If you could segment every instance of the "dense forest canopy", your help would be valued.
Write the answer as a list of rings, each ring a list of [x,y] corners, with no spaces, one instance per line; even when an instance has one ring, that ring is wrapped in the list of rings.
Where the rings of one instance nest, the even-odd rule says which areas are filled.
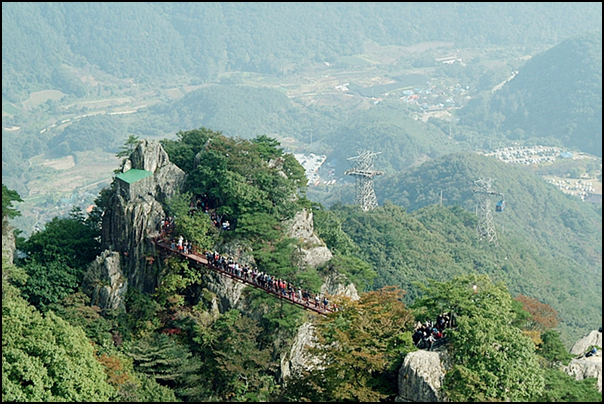
[[[2,97],[16,102],[27,91],[36,91],[54,85],[65,91],[74,91],[59,80],[63,63],[71,66],[96,65],[104,72],[122,78],[132,78],[143,81],[174,75],[190,74],[204,81],[214,79],[224,71],[248,71],[285,74],[312,60],[321,61],[361,52],[364,42],[370,40],[381,44],[410,45],[428,41],[453,41],[460,47],[493,45],[530,46],[537,44],[554,44],[575,34],[578,29],[601,29],[601,3],[588,3],[579,8],[570,3],[427,3],[422,5],[411,3],[152,3],[135,4],[101,3],[4,3],[2,7],[3,60],[2,71]]]

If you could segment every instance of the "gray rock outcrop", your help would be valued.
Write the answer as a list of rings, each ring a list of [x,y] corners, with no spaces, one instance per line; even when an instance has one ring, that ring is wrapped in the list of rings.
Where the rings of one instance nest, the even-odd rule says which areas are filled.
[[[244,311],[249,307],[249,304],[244,297],[243,292],[246,288],[245,284],[219,274],[206,270],[202,276],[204,287],[217,296],[218,301],[217,301],[220,312],[223,313],[231,309],[238,309]]]
[[[582,357],[573,359],[564,369],[567,374],[574,376],[576,380],[582,380],[588,378],[596,378],[597,382],[596,386],[599,392],[602,392],[602,353],[600,349],[597,354],[588,358]]]
[[[595,330],[577,341],[572,348],[570,352],[572,355],[580,355],[571,361],[564,369],[567,374],[574,376],[576,380],[581,380],[592,377],[597,379],[597,386],[598,391],[602,392],[602,333],[596,330]],[[595,346],[600,347],[596,355],[589,357],[585,357],[585,354],[591,346]]]
[[[584,353],[588,350],[590,346],[594,345],[602,348],[602,333],[597,330],[594,330],[577,341],[573,346],[569,352],[574,355],[579,355]]]
[[[329,261],[333,256],[331,252],[326,246],[324,242],[314,233],[313,214],[304,208],[303,210],[299,212],[291,219],[286,222],[286,236],[292,238],[298,239],[302,245],[299,252],[300,261],[299,265],[303,268],[308,267],[317,267]]]
[[[154,186],[149,191],[154,198],[162,202],[173,195],[181,186],[185,177],[185,173],[178,167],[169,161],[168,155],[163,148],[159,141],[151,141],[146,140],[141,141],[129,158],[125,160],[122,169],[122,173],[132,169],[137,169],[150,171],[153,175]]]
[[[349,297],[353,300],[359,300],[360,298],[356,289],[355,285],[351,282],[344,275],[334,272],[329,273],[321,287],[321,294],[335,295],[339,295]]]
[[[299,329],[289,352],[281,356],[281,378],[284,380],[291,377],[296,377],[301,375],[303,371],[310,371],[318,367],[321,362],[319,358],[310,354],[309,349],[316,346],[316,339],[313,326],[311,322],[305,322]]]
[[[107,208],[103,214],[101,238],[103,247],[111,253],[115,252],[123,256],[120,269],[121,275],[126,280],[119,288],[97,289],[96,299],[101,310],[122,307],[122,298],[127,288],[132,287],[142,292],[153,292],[158,284],[161,272],[156,250],[150,239],[158,233],[160,221],[166,216],[161,203],[173,195],[183,184],[186,174],[170,161],[167,154],[158,141],[141,141],[122,167],[122,173],[134,169],[149,171],[152,175],[134,184],[142,184],[136,192],[119,192],[121,184],[116,187],[117,191],[110,197]],[[89,276],[97,282],[102,282],[101,278],[95,278],[92,272]],[[113,265],[112,263],[98,265]]]
[[[6,257],[9,264],[13,264],[14,260],[14,254],[16,250],[15,239],[12,226],[8,223],[8,219],[4,216],[2,226],[2,258]]]
[[[449,367],[449,357],[446,351],[433,352],[421,350],[407,354],[399,371],[398,380],[398,395],[395,401],[402,402],[442,402],[446,400],[443,394],[440,390],[443,382],[446,371]]]
[[[121,269],[120,258],[120,254],[114,251],[106,250],[101,254],[90,265],[83,282],[82,288],[91,298],[91,305],[95,305],[105,309],[113,310],[118,309],[124,309],[123,299],[127,289],[128,281]]]

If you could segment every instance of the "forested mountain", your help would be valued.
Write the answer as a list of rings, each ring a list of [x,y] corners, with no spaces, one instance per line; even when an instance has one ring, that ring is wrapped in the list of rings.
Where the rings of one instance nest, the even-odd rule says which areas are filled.
[[[566,40],[549,50],[535,56],[523,66],[515,77],[500,90],[491,95],[485,94],[469,103],[467,107],[460,112],[461,123],[482,130],[495,130],[503,134],[512,141],[538,138],[600,156],[602,155],[602,31],[593,31]]]
[[[460,47],[492,45],[529,46],[553,44],[576,33],[577,27],[584,29],[601,29],[601,3],[591,3],[579,8],[570,3],[547,4],[537,3],[424,3],[361,3],[357,4],[329,3],[147,3],[138,4],[101,3],[4,3],[2,7],[3,62],[2,67],[2,95],[12,101],[23,99],[26,92],[40,90],[53,86],[65,92],[74,92],[60,79],[63,65],[78,67],[95,64],[104,72],[120,78],[131,78],[143,82],[169,76],[186,74],[204,80],[212,80],[225,71],[249,71],[285,74],[312,60],[320,61],[361,52],[365,41],[370,40],[382,44],[409,45],[427,41],[453,41]]]
[[[480,177],[496,178],[492,189],[503,194],[507,204],[503,213],[493,212],[498,238],[502,244],[496,258],[489,263],[474,261],[474,268],[488,267],[502,262],[501,253],[511,259],[515,254],[524,269],[514,270],[509,267],[501,273],[501,267],[495,271],[507,277],[508,286],[517,293],[525,293],[548,302],[561,312],[568,311],[566,321],[574,322],[575,318],[583,318],[582,322],[599,321],[601,305],[598,293],[601,288],[602,246],[601,206],[597,212],[593,206],[563,193],[534,174],[518,167],[472,153],[456,153],[434,160],[400,173],[376,180],[376,192],[380,201],[389,201],[425,217],[424,211],[427,206],[439,203],[441,190],[443,205],[464,207],[466,211],[474,212],[477,204],[474,181]],[[443,219],[434,228],[453,244],[464,240],[477,248],[476,252],[465,257],[481,254],[475,235],[476,215],[470,219]],[[468,227],[468,232],[463,236],[451,236],[457,232],[461,223]],[[594,294],[593,299],[585,299],[586,294]],[[492,201],[494,205],[500,198],[494,196]],[[376,245],[387,246],[384,240]],[[592,313],[587,315],[582,310],[587,310]],[[385,281],[390,277],[384,276]]]
[[[358,150],[370,149],[382,153],[376,160],[376,168],[392,173],[404,170],[420,161],[435,158],[460,149],[460,145],[449,139],[441,129],[431,123],[425,124],[413,119],[412,114],[402,105],[383,103],[372,109],[360,112],[341,123],[333,135],[328,139],[328,143],[333,146],[334,151],[329,155],[329,160],[336,162],[340,175],[351,166],[346,163],[347,158],[357,155]]]
[[[496,178],[492,189],[502,194],[507,203],[504,213],[494,215],[496,225],[505,227],[505,234],[516,233],[528,236],[536,246],[544,246],[556,257],[569,257],[588,268],[601,267],[602,263],[601,234],[601,210],[597,213],[593,206],[561,192],[531,172],[519,167],[501,162],[495,159],[467,152],[451,154],[439,159],[427,162],[408,171],[377,179],[375,186],[379,201],[390,201],[411,211],[439,202],[441,190],[443,205],[449,206],[458,205],[471,212],[475,211],[477,201],[474,192],[474,181],[482,177]],[[501,198],[493,197],[493,205]]]
[[[474,272],[485,274],[498,281],[504,281],[513,296],[521,294],[533,297],[552,306],[558,311],[561,321],[560,329],[565,340],[569,342],[591,329],[597,328],[601,320],[601,279],[600,270],[593,266],[585,267],[569,257],[561,254],[553,257],[550,247],[537,245],[528,237],[520,232],[506,230],[505,235],[500,235],[498,248],[476,238],[477,216],[457,206],[447,207],[431,205],[409,213],[398,206],[388,203],[382,207],[364,213],[357,207],[336,205],[317,219],[320,234],[327,240],[335,239],[334,233],[343,232],[358,245],[358,256],[371,264],[377,275],[371,288],[377,289],[386,285],[397,285],[407,291],[406,301],[412,302],[421,294],[416,282],[424,282],[428,279],[447,281],[463,273]],[[323,222],[331,224],[331,228],[322,227]],[[337,243],[332,243],[335,248],[342,247]]]

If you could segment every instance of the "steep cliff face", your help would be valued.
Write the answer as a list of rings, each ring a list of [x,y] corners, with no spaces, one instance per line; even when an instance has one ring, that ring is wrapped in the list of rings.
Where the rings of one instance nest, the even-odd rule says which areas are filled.
[[[446,371],[449,367],[449,357],[446,351],[434,352],[420,350],[408,354],[405,358],[403,364],[399,370],[398,385],[399,393],[395,400],[399,402],[442,402],[447,400],[440,390]]]
[[[91,265],[88,276],[90,285],[95,285],[89,291],[102,309],[122,307],[122,297],[129,286],[144,292],[152,292],[157,285],[160,270],[154,246],[150,239],[157,233],[159,222],[166,216],[161,203],[174,194],[184,182],[185,172],[169,161],[168,155],[157,141],[142,141],[123,165],[122,172],[126,172],[131,169],[146,170],[153,175],[145,181],[146,187],[135,195],[126,193],[115,192],[111,197],[102,221],[102,243],[105,249],[98,261]],[[96,287],[109,279],[117,278],[117,272],[124,280],[119,287],[115,284],[106,289]],[[122,257],[118,266],[117,259],[115,253]],[[104,262],[110,258],[111,262]],[[105,268],[102,272],[98,268]]]
[[[312,323],[306,322],[300,327],[289,352],[282,355],[281,360],[281,376],[282,380],[292,377],[300,376],[304,370],[311,370],[317,367],[320,363],[319,358],[310,354],[308,349],[315,346],[316,342],[314,330]]]
[[[332,254],[323,241],[314,233],[313,214],[305,209],[296,214],[293,219],[286,222],[286,233],[287,237],[294,238],[300,240],[304,246],[300,248],[300,261],[299,266],[303,268],[308,267],[317,267],[327,262],[332,258]]]
[[[119,253],[105,250],[90,266],[86,274],[82,285],[84,292],[91,296],[91,305],[95,305],[105,309],[124,309],[124,304],[123,299],[127,289],[128,281],[121,269],[120,258]]]
[[[576,378],[576,380],[582,380],[586,378],[597,378],[597,387],[598,391],[602,392],[602,334],[600,331],[594,330],[576,342],[570,352],[571,354],[580,355],[571,361],[564,369],[566,373]],[[588,350],[590,346],[595,346],[600,347],[596,355],[589,357],[585,357],[584,353]]]
[[[311,322],[306,322],[299,328],[289,352],[284,352],[281,357],[281,379],[285,380],[290,377],[298,376],[304,371],[310,371],[316,368],[321,362],[319,358],[310,354],[309,349],[315,346],[316,343],[315,332]],[[332,273],[327,276],[321,288],[321,293],[326,293],[330,295],[343,295],[356,300],[360,298],[353,283],[350,283],[345,276],[336,273]]]

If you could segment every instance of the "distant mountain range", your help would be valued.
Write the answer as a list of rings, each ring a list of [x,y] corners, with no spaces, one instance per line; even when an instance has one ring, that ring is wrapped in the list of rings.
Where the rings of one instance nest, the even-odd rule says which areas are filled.
[[[472,126],[479,130],[495,130],[511,140],[549,139],[550,142],[578,149],[602,157],[602,30],[582,34],[564,41],[551,49],[532,58],[521,68],[516,76],[500,90],[491,95],[486,94],[470,103],[460,112],[461,124]]]

